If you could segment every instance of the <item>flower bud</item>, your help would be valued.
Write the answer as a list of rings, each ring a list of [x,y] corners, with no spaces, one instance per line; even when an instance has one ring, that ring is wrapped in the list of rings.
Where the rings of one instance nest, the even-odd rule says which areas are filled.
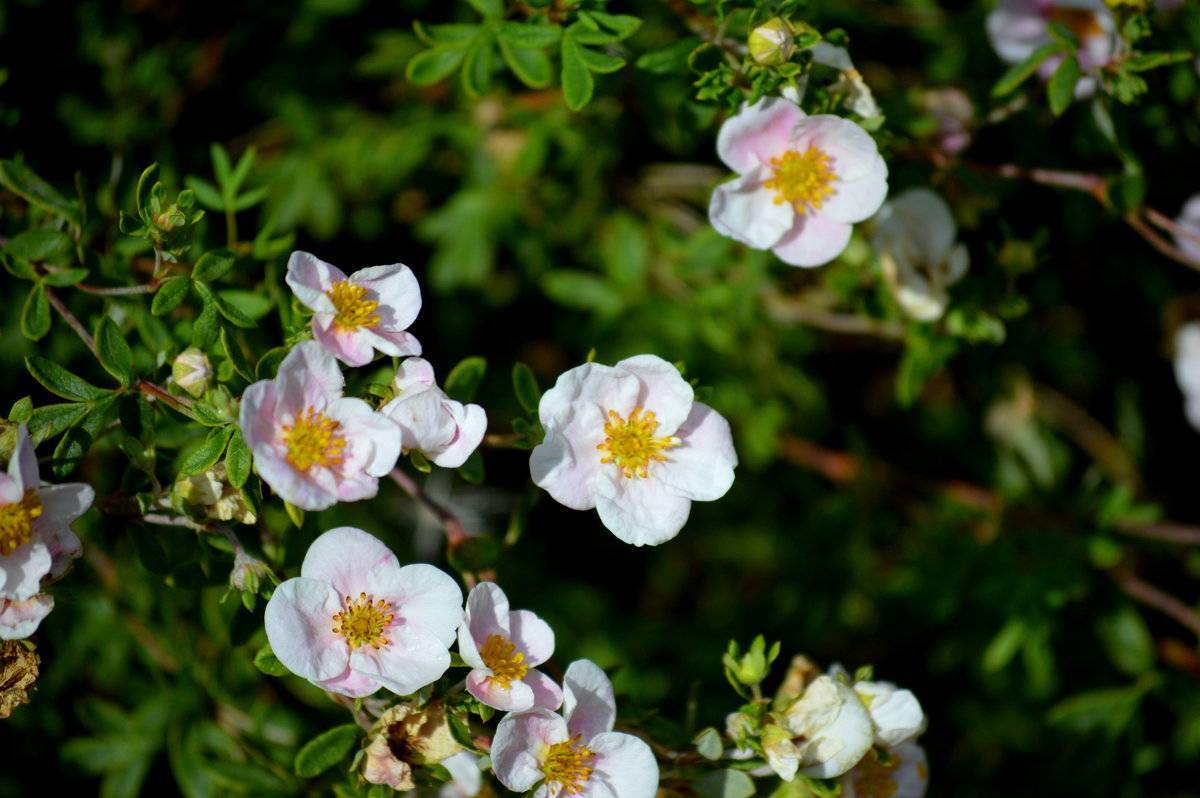
[[[173,363],[172,372],[174,383],[193,397],[199,398],[210,386],[213,373],[210,361],[205,353],[196,347],[189,347],[176,357]]]
[[[791,29],[787,21],[779,17],[775,17],[754,28],[748,39],[749,52],[755,62],[764,66],[778,66],[790,60],[795,52],[795,40]]]
[[[249,555],[244,550],[239,548],[235,553],[234,565],[230,575],[230,586],[237,590],[252,593],[257,593],[263,579],[272,580],[273,578],[269,567],[260,560]]]

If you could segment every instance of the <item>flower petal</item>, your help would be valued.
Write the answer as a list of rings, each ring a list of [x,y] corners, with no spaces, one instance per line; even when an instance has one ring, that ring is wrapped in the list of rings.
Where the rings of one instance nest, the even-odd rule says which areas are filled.
[[[436,567],[426,564],[412,564],[396,569],[388,563],[373,570],[369,577],[367,589],[375,595],[391,602],[394,612],[403,623],[420,626],[432,634],[447,648],[453,644],[459,626],[463,619],[463,592],[454,579]]]
[[[616,706],[612,684],[603,670],[591,660],[583,659],[572,662],[567,668],[563,681],[563,713],[571,735],[581,735],[585,741],[612,730],[616,716]]]
[[[880,209],[888,193],[888,169],[883,157],[877,156],[867,173],[853,180],[837,181],[833,184],[834,193],[821,205],[820,215],[835,221],[849,223],[859,222],[871,217]]]
[[[435,464],[444,468],[456,468],[462,465],[479,446],[485,436],[487,427],[487,416],[485,410],[479,404],[468,404],[464,406],[459,403],[450,401],[449,406],[455,417],[457,429],[453,440],[432,459]]]
[[[670,464],[653,464],[649,478],[624,477],[619,469],[614,468],[601,473],[591,484],[601,522],[619,539],[636,546],[660,544],[676,536],[686,523],[690,510],[691,500],[677,493],[655,475]]]
[[[506,715],[500,722],[492,742],[491,754],[493,770],[498,780],[507,788],[515,792],[524,792],[532,788],[542,777],[538,753],[546,747],[567,740],[569,736],[566,722],[558,714],[542,709],[535,709],[530,711]]]
[[[347,644],[333,631],[332,616],[343,609],[338,595],[328,583],[309,578],[300,577],[287,580],[276,588],[265,610],[265,628],[272,650],[281,663],[295,674],[314,682],[326,681],[344,675],[348,660]]]
[[[310,546],[301,567],[301,576],[307,579],[318,580],[331,586],[339,598],[348,595],[354,596],[367,589],[372,572],[381,567],[399,570],[399,563],[392,551],[377,538],[360,529],[352,527],[338,527],[323,533]]]
[[[596,756],[589,784],[593,795],[599,792],[596,788],[602,786],[610,798],[655,798],[659,781],[659,771],[656,759],[649,746],[641,739],[632,735],[616,732],[606,732],[590,740],[587,745]]]
[[[416,320],[422,305],[420,287],[415,275],[409,267],[400,263],[360,269],[351,276],[351,281],[365,287],[374,294],[380,304],[378,310],[380,317],[379,328],[388,331],[404,331]]]
[[[719,186],[714,190],[709,207],[709,221],[719,233],[756,249],[766,249],[775,245],[793,225],[796,214],[792,205],[786,202],[776,202],[777,196],[774,192],[763,187],[767,172],[761,167]]]
[[[509,612],[508,624],[510,632],[510,638],[525,656],[525,664],[531,668],[546,662],[552,655],[555,647],[555,636],[551,627],[530,610],[518,610]]]
[[[854,685],[855,690],[864,700],[875,728],[875,739],[877,744],[893,747],[919,735],[924,730],[926,721],[923,710],[916,696],[910,691],[885,682],[859,682]]]
[[[499,635],[509,639],[510,634],[509,619],[510,615],[508,599],[501,588],[492,582],[481,582],[471,589],[467,599],[465,618],[463,626],[469,633],[469,637],[475,646],[480,646],[492,635]],[[463,636],[460,630],[459,638],[461,649]]]
[[[740,112],[723,123],[718,135],[717,148],[719,157],[731,169],[739,174],[751,171],[787,149],[792,132],[798,123],[805,118],[805,113],[794,103],[782,98],[763,98],[754,104],[744,107]]]
[[[335,308],[326,293],[334,282],[345,280],[347,276],[341,270],[307,252],[295,251],[290,255],[285,281],[302,303],[315,312],[326,313],[334,312]]]
[[[52,557],[48,548],[40,538],[36,538],[14,550],[9,555],[0,557],[0,599],[9,599],[17,601],[25,601],[38,593],[41,580],[52,568]]]
[[[466,689],[473,696],[486,705],[505,712],[518,712],[532,709],[535,705],[535,697],[532,688],[523,681],[519,680],[511,681],[507,687],[492,677],[491,671],[474,669],[468,675],[466,681]]]
[[[819,215],[799,217],[796,226],[773,248],[773,252],[784,262],[794,266],[811,267],[822,265],[836,258],[845,248],[849,241],[852,231],[851,225],[827,219]]]
[[[694,398],[694,391],[690,383],[685,380],[676,366],[653,353],[628,358],[618,362],[616,368],[632,373],[641,381],[641,388],[637,402],[644,410],[654,412],[659,425],[655,434],[661,436],[672,436],[689,415]]]
[[[717,412],[705,404],[697,402],[692,407],[691,413],[676,434],[682,444],[667,451],[668,461],[655,471],[655,477],[680,495],[692,500],[710,501],[720,498],[731,488],[734,478],[734,469],[738,463],[728,422]]]
[[[23,422],[18,425],[15,444],[9,460],[8,474],[17,484],[19,492],[35,489],[41,486],[36,455],[26,424]]]
[[[562,690],[554,680],[539,670],[534,669],[527,672],[523,681],[532,689],[534,698],[534,706],[542,709],[557,710],[562,705],[564,697]]]
[[[347,667],[343,673],[335,678],[315,683],[323,689],[354,698],[360,698],[370,696],[380,688],[380,684],[375,680],[350,668],[347,660]]]
[[[374,338],[364,329],[348,329],[337,324],[331,316],[314,316],[311,324],[314,337],[323,349],[333,356],[352,367],[359,367],[369,364],[374,358]]]
[[[59,485],[46,485],[37,489],[37,494],[43,505],[43,514],[37,521],[37,526],[51,526],[56,527],[68,525],[84,514],[92,505],[94,498],[94,491],[89,485],[78,483],[66,483]]]
[[[38,594],[19,602],[0,598],[0,640],[18,640],[27,638],[36,632],[41,622],[54,608],[54,598],[47,594]]]
[[[350,653],[350,666],[354,671],[374,679],[384,687],[398,695],[409,695],[436,681],[450,668],[450,656],[446,644],[433,633],[421,626],[406,623],[388,629],[389,644],[378,649],[362,646]]]

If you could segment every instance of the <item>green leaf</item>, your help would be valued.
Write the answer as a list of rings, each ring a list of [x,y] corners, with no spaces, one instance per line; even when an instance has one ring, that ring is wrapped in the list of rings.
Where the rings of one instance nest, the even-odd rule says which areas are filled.
[[[219,211],[225,210],[225,202],[218,189],[211,183],[198,177],[190,176],[185,179],[186,185],[192,190],[198,202],[210,210]]]
[[[107,424],[117,398],[115,394],[109,394],[88,405],[88,410],[76,425],[67,430],[56,447],[51,459],[52,472],[59,478],[67,477],[80,463],[96,437]]]
[[[30,355],[25,359],[26,366],[31,375],[49,391],[63,398],[74,401],[92,401],[108,395],[108,391],[98,388],[53,362],[38,355]]]
[[[21,232],[11,238],[4,248],[5,253],[32,262],[39,262],[63,257],[72,254],[74,247],[74,242],[68,234],[59,230],[49,229],[34,229]]]
[[[1124,67],[1131,71],[1146,71],[1165,66],[1188,61],[1195,57],[1193,53],[1188,51],[1176,51],[1172,52],[1157,52],[1135,53],[1124,62]]]
[[[40,282],[36,282],[31,288],[23,305],[20,321],[20,328],[23,335],[27,338],[35,341],[40,339],[48,333],[51,327],[50,308],[44,285]]]
[[[755,788],[753,782],[747,774],[738,770],[729,769],[710,773],[694,783],[695,793],[702,798],[749,798],[755,794]]]
[[[60,434],[81,421],[91,411],[91,405],[87,403],[57,403],[34,408],[27,423],[29,433],[35,446]]]
[[[693,743],[701,756],[710,761],[720,760],[724,748],[720,734],[714,727],[706,727],[693,738]]]
[[[192,275],[193,279],[202,281],[211,282],[215,281],[226,275],[233,267],[236,259],[234,253],[227,249],[218,249],[206,253],[200,257],[193,268]]]
[[[1055,42],[1043,45],[1036,50],[1027,58],[1009,68],[993,87],[991,93],[993,98],[1000,98],[1014,91],[1026,80],[1033,75],[1044,61],[1054,55],[1063,52],[1063,46],[1059,43]]]
[[[503,58],[510,69],[523,83],[532,88],[544,88],[552,83],[553,77],[552,65],[548,56],[542,50],[513,45],[501,38],[500,47]]]
[[[86,277],[89,273],[89,269],[81,268],[71,268],[50,272],[45,275],[42,281],[47,285],[54,287],[68,287],[76,285]]]
[[[686,75],[690,73],[689,57],[702,43],[698,37],[686,37],[664,48],[648,52],[639,57],[635,64],[636,68],[656,75]]]
[[[107,316],[100,318],[95,331],[95,340],[98,357],[102,366],[107,371],[124,386],[130,385],[134,380],[132,352],[126,340],[111,318]]]
[[[512,372],[512,382],[515,395],[522,408],[528,413],[536,413],[541,402],[541,391],[538,385],[536,377],[530,367],[523,363],[519,362],[514,365]]]
[[[34,410],[31,397],[24,396],[13,403],[8,414],[8,420],[14,422],[30,422]]]
[[[1152,673],[1131,685],[1083,692],[1067,698],[1052,707],[1047,714],[1047,722],[1077,733],[1105,732],[1111,739],[1117,737],[1132,721],[1144,696],[1159,680]]]
[[[515,22],[504,22],[499,27],[497,33],[502,44],[507,44],[517,48],[545,48],[558,43],[562,36],[562,29],[556,25],[526,24]]]
[[[447,376],[443,385],[444,391],[454,400],[465,403],[473,400],[486,372],[487,362],[483,357],[474,356],[465,358],[456,365]]]
[[[476,535],[465,538],[447,551],[449,563],[458,571],[476,573],[493,568],[498,561],[502,551],[499,541],[489,535]]]
[[[158,286],[151,304],[151,313],[156,316],[167,315],[181,304],[191,284],[191,280],[187,277],[181,276],[175,276],[167,279]]]
[[[1048,96],[1050,107],[1054,115],[1058,116],[1065,112],[1074,99],[1075,87],[1081,74],[1081,70],[1078,61],[1073,55],[1066,56],[1053,74],[1047,85]]]
[[[228,480],[233,487],[240,488],[247,482],[251,470],[252,462],[252,454],[244,439],[240,429],[235,429],[229,441],[225,459]]]
[[[217,143],[213,143],[210,147],[210,154],[218,184],[223,188],[230,183],[232,168],[227,152],[221,144]]]
[[[34,173],[25,165],[13,160],[2,160],[0,164],[0,183],[30,203],[54,215],[62,217],[78,226],[81,220],[81,212],[77,202],[67,199],[52,186]]]
[[[541,287],[546,294],[563,306],[596,312],[602,315],[614,315],[619,312],[623,306],[622,296],[609,282],[594,274],[574,270],[560,269],[547,272],[542,276]]]
[[[473,8],[486,18],[491,19],[497,19],[503,16],[504,12],[504,0],[467,0]]]
[[[642,20],[636,16],[614,14],[598,11],[587,11],[579,13],[581,17],[597,22],[603,27],[611,31],[620,39],[624,39],[634,34],[641,26]]]
[[[422,86],[430,85],[444,79],[456,70],[462,62],[467,52],[465,44],[453,44],[449,45],[439,45],[417,54],[408,63],[406,70],[406,78],[415,85]]]
[[[278,659],[268,643],[258,650],[255,655],[253,661],[257,669],[263,673],[272,676],[280,677],[288,675],[290,672]]]
[[[583,61],[591,72],[603,74],[615,72],[621,69],[625,64],[625,59],[585,47],[580,47],[579,52]]]
[[[471,453],[467,459],[456,471],[462,479],[469,484],[475,485],[479,485],[483,483],[485,479],[485,468],[481,452],[477,449]]]
[[[468,47],[462,70],[462,85],[469,95],[476,97],[484,95],[490,90],[491,84],[495,50],[494,48],[495,40],[493,32],[485,29]]]
[[[294,768],[296,775],[306,778],[312,778],[334,766],[347,756],[359,741],[361,732],[356,724],[345,724],[333,728],[321,734],[303,746],[295,757]]]
[[[192,285],[205,304],[205,308],[202,314],[212,308],[229,321],[237,326],[251,330],[257,326],[254,320],[245,315],[234,305],[226,301],[220,296],[213,292],[208,284],[200,280],[193,280]],[[197,343],[197,346],[205,347]]]
[[[234,332],[222,326],[220,334],[221,345],[229,361],[237,375],[249,382],[254,381],[254,368],[247,357],[244,350],[234,336]]]
[[[211,429],[200,446],[190,452],[181,459],[179,467],[181,475],[192,475],[201,473],[213,467],[221,457],[229,441],[236,430],[233,425]]]
[[[265,316],[274,306],[270,296],[263,292],[232,289],[222,291],[217,294],[227,307],[231,307],[248,319],[256,321]]]
[[[1154,641],[1142,616],[1130,606],[1126,605],[1116,612],[1101,617],[1097,623],[1097,632],[1111,661],[1121,671],[1130,676],[1139,676],[1153,668],[1155,663]]]
[[[0,262],[8,272],[18,279],[29,280],[34,281],[39,279],[39,275],[37,270],[33,264],[21,258],[16,257],[0,252]]]
[[[594,79],[581,52],[583,48],[569,32],[563,37],[561,52],[562,64],[561,77],[564,99],[569,109],[579,112],[591,99],[594,92]]]
[[[306,511],[291,504],[290,502],[284,501],[285,510],[289,518],[297,529],[303,526]]]
[[[643,227],[631,216],[625,213],[617,213],[601,231],[600,246],[600,255],[606,271],[615,283],[627,289],[640,289],[644,286],[649,265],[649,247]]]

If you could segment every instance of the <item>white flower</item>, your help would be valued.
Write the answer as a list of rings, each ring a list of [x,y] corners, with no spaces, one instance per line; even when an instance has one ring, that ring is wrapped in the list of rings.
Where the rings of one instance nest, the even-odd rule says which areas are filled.
[[[482,582],[472,589],[467,600],[466,614],[458,633],[459,650],[463,659],[472,669],[465,680],[468,692],[488,706],[505,711],[522,711],[536,707],[557,710],[563,701],[562,691],[553,681],[534,668],[550,658],[554,651],[555,637],[551,627],[527,609],[510,611],[507,596],[492,582]]]
[[[565,372],[542,398],[538,413],[547,436],[532,452],[530,467],[533,480],[561,503],[576,510],[597,509],[602,522],[621,540],[636,545],[656,545],[674,537],[687,521],[692,500],[711,501],[723,496],[732,485],[737,460],[728,423],[714,409],[694,400],[693,389],[673,365],[654,355],[639,355],[611,366],[589,363]]]
[[[962,278],[969,267],[969,254],[964,244],[956,243],[956,226],[950,208],[940,196],[926,188],[915,188],[906,191],[884,205],[876,217],[872,240],[879,253],[881,269],[901,308],[910,316],[920,321],[933,321],[943,316],[949,301],[948,287]]]
[[[1191,235],[1175,234],[1175,240],[1177,245],[1191,260],[1200,263],[1200,193],[1191,197],[1184,205],[1179,216],[1175,221]]]
[[[1190,322],[1181,326],[1176,333],[1174,367],[1177,381],[1185,400],[1185,413],[1190,423],[1195,429],[1200,430],[1200,322]]]
[[[393,382],[395,397],[380,410],[401,427],[403,450],[418,450],[438,466],[449,468],[461,466],[479,445],[486,431],[487,419],[484,409],[475,403],[465,405],[450,398],[436,383],[432,366],[423,358],[411,357],[401,364]]]
[[[739,176],[715,189],[709,208],[710,221],[718,232],[757,249],[771,249],[780,259],[792,265],[809,267],[828,263],[840,254],[849,241],[854,223],[865,220],[876,212],[886,196],[888,169],[871,136],[857,124],[833,115],[808,116],[795,103],[783,98],[765,98],[749,106],[723,124],[718,137],[718,155]]]
[[[1085,73],[1094,73],[1111,61],[1116,53],[1117,38],[1114,32],[1114,19],[1102,0],[1003,0],[987,17],[986,26],[989,39],[1001,60],[1014,64],[1024,61],[1039,48],[1053,41],[1049,31],[1050,22],[1057,22],[1068,28],[1079,42],[1078,55],[1079,65]],[[1097,79],[1091,75],[1084,75],[1075,86],[1076,98],[1084,98],[1094,93]],[[1046,80],[1054,73],[1064,58],[1061,54],[1042,61],[1037,73]]]
[[[813,55],[814,62],[836,69],[840,72],[839,80],[830,89],[836,92],[845,92],[849,101],[848,106],[852,112],[865,119],[871,118],[880,114],[881,110],[861,74],[855,67],[846,49],[832,45],[826,42],[818,42],[810,48]]]
[[[415,276],[405,264],[393,264],[362,269],[350,275],[308,253],[296,251],[289,260],[286,281],[301,302],[313,311],[312,330],[317,342],[349,366],[360,366],[371,362],[375,349],[390,356],[421,355],[421,344],[406,330],[415,320],[421,307],[420,289]]]
[[[481,757],[468,751],[462,751],[444,760],[440,764],[450,773],[452,780],[441,787],[438,794],[440,798],[475,798],[480,792],[483,786],[483,777],[480,765]]]
[[[655,757],[647,744],[636,736],[612,731],[616,715],[615,701],[611,684],[602,670],[588,659],[572,662],[563,678],[564,717],[543,708],[508,714],[500,723],[493,741],[491,752],[494,774],[504,786],[515,792],[525,792],[537,786],[532,798],[552,798],[564,794],[581,798],[653,798],[657,791],[659,772]]]
[[[854,681],[852,687],[867,708],[875,731],[875,745],[893,747],[910,740],[921,734],[925,730],[926,720],[922,707],[914,694],[910,690],[898,688],[894,683],[880,681]],[[846,670],[837,664],[830,668],[829,674],[840,681],[848,682],[853,679]]]
[[[805,775],[821,778],[829,778],[842,775],[854,767],[871,748],[875,734],[870,714],[858,694],[842,679],[823,674],[809,684],[802,695],[784,711],[787,730],[794,739],[799,768]]]
[[[874,749],[851,771],[842,778],[842,798],[923,798],[928,784],[929,774],[925,752],[919,745],[909,742],[884,751],[884,759]]]

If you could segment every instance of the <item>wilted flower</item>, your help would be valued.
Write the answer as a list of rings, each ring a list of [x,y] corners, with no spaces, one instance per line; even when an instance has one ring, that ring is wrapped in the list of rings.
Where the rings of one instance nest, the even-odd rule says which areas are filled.
[[[909,316],[921,321],[934,321],[943,315],[949,302],[948,287],[962,278],[969,267],[969,254],[964,244],[956,243],[956,225],[949,207],[939,195],[925,188],[914,188],[906,191],[884,205],[877,216],[872,241],[879,253],[882,272],[898,303]]]
[[[449,649],[462,618],[462,592],[452,578],[431,565],[417,564],[401,567],[393,553],[380,540],[357,528],[341,527],[322,534],[307,551],[299,577],[285,581],[275,591],[265,611],[266,632],[274,654],[288,669],[324,689],[354,697],[368,696],[382,686],[399,695],[408,695],[440,678],[450,665]]]
[[[179,354],[172,363],[172,377],[176,385],[192,396],[197,398],[203,395],[211,384],[213,372],[209,359],[203,351],[196,347],[189,347]]]
[[[0,598],[22,603],[38,594],[43,577],[58,578],[81,552],[81,542],[69,526],[91,506],[94,496],[92,488],[82,482],[57,485],[42,484],[32,443],[25,425],[21,423],[6,473],[0,473]],[[3,637],[12,638],[29,635],[54,604],[48,597],[36,606],[7,606],[2,615],[6,618],[22,617],[20,624],[5,623]],[[28,627],[31,622],[33,627],[24,635],[14,634],[13,629]]]
[[[765,66],[776,66],[787,62],[795,54],[795,40],[790,26],[786,20],[775,16],[755,27],[751,32],[748,39],[748,50],[754,61]]]
[[[230,573],[229,584],[233,589],[250,593],[257,593],[264,581],[271,582],[277,581],[269,566],[262,561],[250,555],[243,549],[239,547],[234,553],[234,564]]]
[[[29,703],[28,691],[36,682],[39,675],[40,658],[34,650],[25,644],[12,640],[5,640],[0,646],[0,719],[8,718],[16,707]]]
[[[530,462],[532,479],[561,503],[576,510],[596,509],[604,525],[623,541],[637,545],[656,545],[674,537],[687,521],[692,500],[717,500],[731,488],[737,459],[728,423],[714,409],[694,400],[693,389],[674,366],[655,355],[639,355],[611,366],[589,363],[562,373],[554,387],[543,395],[538,414],[547,435],[533,451]]]
[[[937,126],[935,141],[938,147],[945,152],[953,155],[963,151],[971,142],[970,124],[974,115],[974,107],[968,95],[960,89],[954,88],[929,89],[921,93],[919,103],[923,111],[933,119]]]
[[[784,710],[782,720],[786,735],[776,733],[771,740],[773,750],[768,752],[768,762],[780,777],[790,781],[797,771],[818,778],[830,778],[844,774],[857,764],[871,747],[874,739],[874,729],[868,710],[859,696],[844,680],[823,674],[811,682],[801,696]],[[768,747],[764,734],[764,750]]]
[[[613,731],[616,709],[612,686],[604,672],[590,660],[577,660],[568,667],[563,682],[564,716],[541,708],[506,715],[500,723],[492,744],[491,755],[495,775],[504,786],[515,792],[525,792],[540,783],[532,798],[552,798],[563,794],[588,798],[653,798],[657,789],[659,772],[656,760],[648,745],[637,737]]]
[[[255,470],[272,489],[285,500],[304,510],[322,510],[336,503],[371,498],[377,494],[378,480],[394,467],[400,453],[400,430],[394,422],[377,412],[361,399],[342,396],[344,379],[334,358],[313,341],[296,345],[280,365],[276,379],[257,382],[247,388],[241,400],[240,424],[245,441],[253,453]]]
[[[810,48],[813,55],[814,62],[838,70],[840,74],[837,82],[830,87],[832,91],[845,93],[847,100],[847,105],[852,112],[866,119],[878,116],[881,111],[869,87],[853,63],[848,51],[844,48],[835,46],[825,42],[818,42]]]
[[[220,521],[235,521],[242,524],[252,524],[256,522],[257,517],[240,490],[229,484],[226,465],[223,461],[203,473],[178,478],[174,486],[174,495],[185,504],[201,508],[206,517]]]
[[[483,772],[480,766],[481,757],[468,751],[461,751],[440,762],[442,766],[451,774],[451,781],[442,786],[439,792],[439,798],[475,798],[483,788]]]
[[[770,249],[785,262],[799,266],[816,266],[834,259],[848,245],[853,223],[867,219],[877,211],[887,194],[887,167],[870,135],[855,123],[832,115],[807,116],[795,103],[779,98],[764,98],[723,123],[718,139],[718,152],[724,163],[740,175],[715,189],[709,208],[710,221],[720,233],[757,249]]]
[[[854,681],[842,667],[835,665],[830,670],[830,675],[839,681],[852,682],[852,687],[867,708],[875,731],[875,744],[880,746],[895,747],[916,737],[925,730],[926,720],[923,710],[916,696],[909,690],[900,688],[891,682],[863,680]]]
[[[926,755],[919,745],[909,742],[890,749],[884,749],[882,755],[876,750],[870,750],[859,764],[842,778],[842,795],[846,798],[922,798],[925,794],[929,777]]]
[[[405,330],[415,321],[421,307],[420,289],[413,272],[404,264],[393,264],[362,269],[349,276],[336,267],[308,253],[296,251],[292,254],[288,266],[286,281],[301,302],[313,311],[312,330],[317,341],[336,357],[351,366],[361,366],[371,362],[375,350],[391,356],[419,355],[422,347],[415,337]]]
[[[461,466],[479,445],[486,431],[487,419],[484,409],[475,403],[465,405],[450,398],[436,383],[432,366],[425,359],[413,357],[402,362],[393,381],[395,396],[380,411],[399,425],[402,433],[401,445],[404,450],[418,450],[436,465],[449,468]]]
[[[1002,61],[1015,64],[1024,61],[1040,47],[1053,41],[1049,30],[1050,22],[1058,23],[1069,29],[1078,41],[1078,59],[1081,69],[1086,73],[1094,72],[1111,61],[1115,53],[1116,41],[1113,16],[1101,0],[1002,0],[997,8],[988,15],[986,26],[989,39]],[[1076,98],[1090,96],[1096,89],[1096,78],[1086,75],[1080,78],[1075,88]],[[1063,60],[1062,54],[1045,59],[1037,70],[1042,78],[1049,78]]]
[[[1185,400],[1185,413],[1190,423],[1195,429],[1200,430],[1200,322],[1190,322],[1183,325],[1176,331],[1175,342],[1174,368],[1177,381]]]
[[[553,653],[555,640],[553,629],[529,610],[510,611],[508,599],[498,586],[490,582],[482,582],[474,587],[468,595],[465,618],[458,632],[459,651],[463,659],[472,669],[466,680],[467,691],[488,706],[505,711],[521,711],[536,707],[556,710],[563,703],[562,691],[551,679],[533,668],[548,660]]]
[[[1191,197],[1185,204],[1182,209],[1179,217],[1175,220],[1178,225],[1186,230],[1190,235],[1175,234],[1175,241],[1180,250],[1195,262],[1200,263],[1200,193]]]
[[[0,640],[21,640],[30,636],[36,631],[42,621],[54,608],[54,598],[46,593],[39,593],[25,600],[0,599]]]
[[[413,765],[438,764],[462,749],[455,740],[443,705],[438,702],[419,710],[407,704],[396,705],[385,712],[371,730],[371,741],[366,750],[362,773],[365,780],[374,784],[385,784],[397,790],[411,790],[416,786],[413,780]]]

